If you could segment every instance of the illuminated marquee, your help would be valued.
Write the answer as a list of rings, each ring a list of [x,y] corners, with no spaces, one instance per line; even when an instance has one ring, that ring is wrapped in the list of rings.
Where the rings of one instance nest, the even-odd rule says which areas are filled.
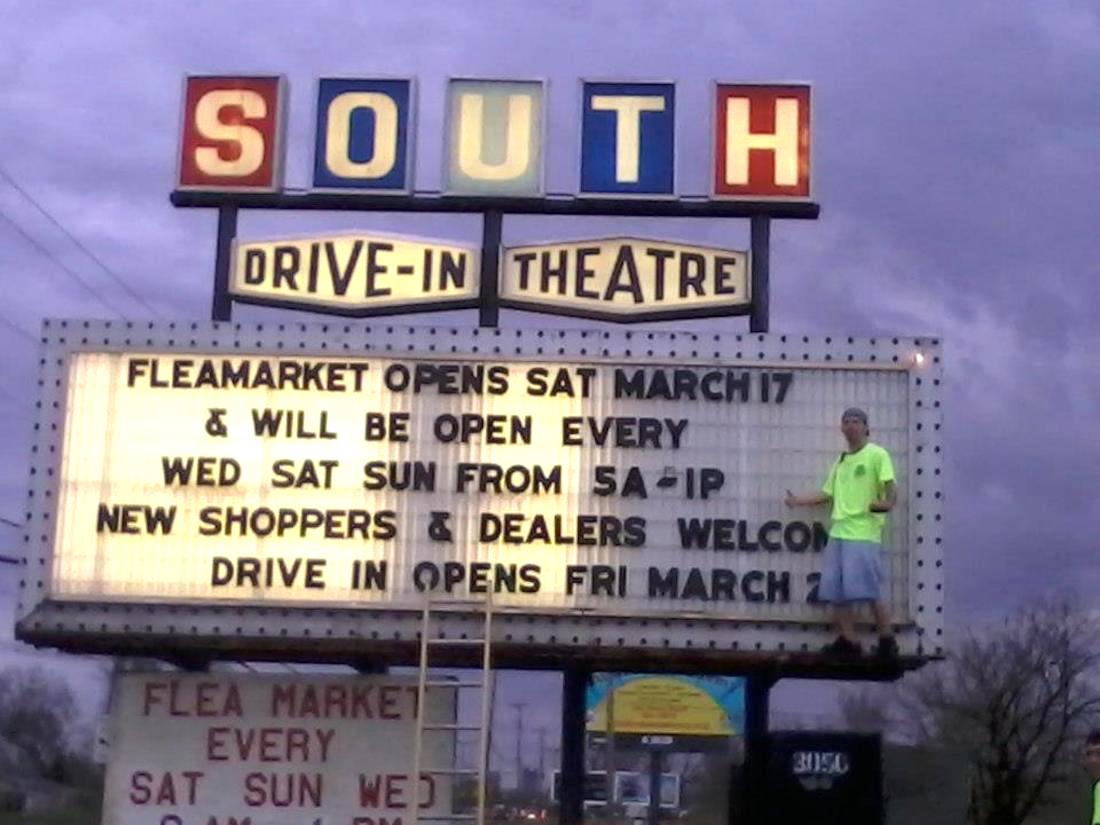
[[[193,76],[186,79],[177,187],[183,189],[222,191],[271,191],[280,189],[284,150],[281,125],[286,115],[285,83],[278,77]],[[450,79],[446,93],[446,133],[444,141],[443,187],[446,194],[484,196],[533,197],[542,195],[545,160],[545,85],[539,80]],[[412,79],[324,78],[318,82],[312,188],[319,191],[407,194],[412,191],[416,88]],[[714,120],[711,192],[717,198],[805,200],[810,197],[810,90],[808,86],[719,84],[713,88],[710,109]],[[579,194],[584,197],[668,197],[676,195],[676,86],[671,83],[584,82],[582,86]]]
[[[805,420],[820,399],[840,390],[878,401],[876,437],[898,455],[899,474],[907,472],[908,432],[898,417],[907,403],[908,374],[804,368],[510,361],[89,352],[72,356],[68,381],[71,392],[59,494],[60,520],[50,591],[61,597],[141,598],[318,604],[413,604],[426,589],[460,596],[493,590],[500,605],[664,613],[691,608],[721,616],[807,619],[817,614],[813,596],[825,529],[813,514],[788,512],[781,503],[785,487],[813,488],[836,450],[836,410],[817,412],[797,446],[773,445],[765,434]],[[908,551],[905,537],[895,531],[892,546],[900,561]]]
[[[177,629],[183,603],[195,640],[247,649],[277,635],[295,650],[356,643],[363,626],[394,640],[414,639],[425,594],[475,600],[492,591],[494,604],[524,618],[521,645],[600,645],[614,635],[628,649],[817,650],[827,639],[827,612],[815,599],[826,512],[785,508],[784,490],[814,490],[842,443],[836,417],[854,402],[869,409],[875,437],[893,455],[901,492],[884,540],[885,590],[905,652],[938,652],[942,643],[941,365],[937,341],[904,339],[537,329],[487,330],[371,324],[141,324],[71,321],[47,324],[27,523],[50,526],[29,532],[19,628],[21,638],[80,648],[110,635],[120,647]]]

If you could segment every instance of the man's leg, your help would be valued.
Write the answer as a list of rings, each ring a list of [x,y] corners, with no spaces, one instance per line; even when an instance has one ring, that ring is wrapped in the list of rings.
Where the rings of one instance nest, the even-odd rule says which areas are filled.
[[[834,604],[834,619],[839,635],[851,641],[855,641],[854,611],[851,605],[845,602]]]
[[[889,609],[885,602],[879,600],[872,603],[872,607],[878,630],[880,637],[892,636],[893,632],[891,619]]]
[[[844,585],[842,557],[843,553],[843,540],[831,538],[825,548],[821,575],[818,591],[819,599],[831,604],[831,617],[838,633],[837,639],[825,647],[825,652],[830,654],[847,655],[860,652],[854,640],[852,611],[847,602]]]

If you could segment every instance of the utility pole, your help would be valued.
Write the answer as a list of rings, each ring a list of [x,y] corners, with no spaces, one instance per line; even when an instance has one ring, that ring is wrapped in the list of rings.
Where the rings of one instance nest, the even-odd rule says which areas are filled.
[[[516,710],[517,718],[516,747],[515,759],[517,780],[516,785],[517,790],[522,790],[523,770],[522,748],[523,742],[523,711],[527,706],[528,702],[513,702],[509,704]]]
[[[540,781],[544,781],[545,777],[545,764],[546,746],[545,741],[548,730],[546,726],[541,726],[536,729],[538,736],[538,749],[539,759],[538,766]]]
[[[610,674],[610,687],[607,695],[606,728],[606,769],[605,773],[607,785],[606,795],[608,808],[613,811],[617,810],[616,788],[617,758],[615,734],[615,720],[614,705],[615,693],[618,686],[617,679],[617,674]]]

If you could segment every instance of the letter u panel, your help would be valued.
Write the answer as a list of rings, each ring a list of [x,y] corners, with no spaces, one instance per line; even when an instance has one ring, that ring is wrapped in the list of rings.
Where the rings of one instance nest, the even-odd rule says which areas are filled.
[[[675,187],[675,86],[671,83],[584,82],[583,93],[580,190],[582,194],[613,195],[672,195]]]
[[[543,109],[544,89],[541,81],[452,79],[448,84],[444,190],[448,194],[496,196],[537,196],[543,192]]]
[[[313,182],[314,189],[363,190],[380,193],[409,193],[412,183],[412,150],[414,87],[410,79],[375,79],[323,78],[318,85]]]
[[[285,116],[285,80],[280,76],[232,77],[227,76],[190,76],[185,78],[176,188],[212,191],[274,191],[281,188],[284,146],[282,135]]]

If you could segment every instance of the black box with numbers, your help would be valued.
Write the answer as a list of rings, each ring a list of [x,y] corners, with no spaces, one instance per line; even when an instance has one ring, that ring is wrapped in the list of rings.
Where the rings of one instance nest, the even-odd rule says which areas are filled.
[[[874,734],[805,731],[801,732],[775,732],[769,736],[768,784],[767,805],[770,812],[767,820],[777,825],[799,825],[804,822],[819,825],[881,825],[884,820],[882,777],[881,736]]]

